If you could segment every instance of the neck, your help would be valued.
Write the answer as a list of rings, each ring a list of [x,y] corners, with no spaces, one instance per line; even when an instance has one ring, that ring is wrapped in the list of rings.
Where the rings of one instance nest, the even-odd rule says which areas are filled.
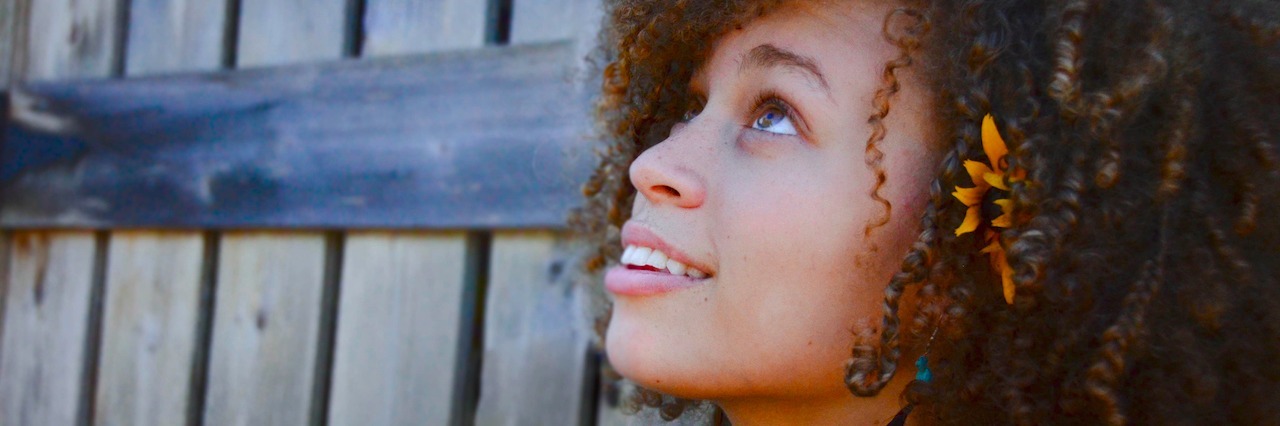
[[[802,399],[762,398],[716,400],[716,404],[723,410],[734,426],[776,425],[818,425],[835,424],[861,426],[885,426],[903,407],[900,395],[910,381],[909,371],[901,371],[874,397],[857,397],[846,391],[823,397],[810,397]]]

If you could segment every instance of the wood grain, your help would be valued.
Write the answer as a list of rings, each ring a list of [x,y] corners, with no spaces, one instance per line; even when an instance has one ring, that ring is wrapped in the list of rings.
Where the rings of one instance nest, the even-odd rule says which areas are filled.
[[[84,406],[81,400],[84,381],[86,352],[88,348],[96,237],[91,232],[18,232],[13,235],[10,251],[9,272],[5,277],[7,289],[4,328],[0,345],[0,425],[67,425],[76,423]]]
[[[362,54],[366,56],[380,56],[412,54],[463,48],[474,48],[484,44],[489,2],[470,0],[366,0]]]
[[[131,0],[124,74],[132,76],[195,70],[213,70],[221,67],[225,50],[228,6],[227,0]]]
[[[513,0],[513,11],[511,25],[511,40],[513,44],[542,42],[557,40],[576,40],[593,47],[596,42],[596,34],[602,14],[602,2],[595,0]]]
[[[201,265],[203,258],[203,237],[198,233],[117,232],[112,234],[109,246],[104,295],[103,333],[94,418],[97,425],[177,425],[186,422],[188,397],[197,339],[197,320],[200,304]]]
[[[196,350],[202,333],[199,327],[205,238],[198,232],[155,232],[125,231],[111,233],[105,279],[102,342],[97,381],[94,423],[101,425],[156,425],[185,423],[189,415],[193,371],[198,371]],[[222,56],[226,3],[219,1],[198,2],[183,0],[135,0],[131,3],[128,44],[125,73],[130,76],[180,70],[217,69]]]
[[[207,425],[285,425],[322,424],[323,400],[328,376],[332,293],[337,283],[328,276],[331,249],[323,233],[223,233],[220,246],[216,303],[210,352],[209,373],[204,419]],[[250,67],[339,58],[345,49],[347,0],[257,0],[240,2],[237,66]],[[288,122],[300,125],[299,133],[284,134],[284,144],[273,144],[259,139],[240,146],[260,158],[298,158],[303,161],[291,165],[303,167],[316,159],[293,149],[311,141],[307,133],[317,117],[303,107]],[[308,75],[286,75],[273,86],[305,91]],[[210,198],[224,190],[255,192],[253,180],[218,189],[212,182],[205,187]],[[234,116],[215,114],[212,121],[235,120]],[[282,111],[267,108],[264,112],[273,115]],[[243,132],[232,137],[243,141]],[[349,143],[351,138],[333,135]],[[243,88],[231,89],[243,93]]]
[[[589,338],[583,289],[577,288],[562,276],[567,260],[558,236],[551,232],[499,232],[494,234],[491,253],[489,286],[487,292],[481,396],[477,414],[477,425],[563,424],[592,424],[594,403],[592,362],[588,360]],[[550,40],[569,40],[575,47],[575,54],[566,57],[564,65],[576,72],[582,70],[582,40],[594,40],[594,27],[583,22],[599,16],[592,2],[579,0],[527,1],[517,0],[514,4],[510,42],[520,44]],[[585,92],[582,78],[571,79],[575,89]],[[589,111],[582,107],[576,113],[588,117]]]
[[[15,33],[23,11],[19,9],[19,0],[0,0],[0,87],[8,87],[11,81],[13,55],[15,43]]]
[[[26,81],[94,77],[104,77],[113,73],[119,53],[117,43],[120,20],[120,0],[68,0],[56,1],[26,0],[30,19],[26,23],[25,43],[16,44],[15,63],[18,78]]]
[[[581,202],[581,185],[595,163],[584,94],[567,79],[572,46],[561,43],[433,54],[424,56],[210,74],[27,86],[22,117],[35,116],[7,124],[6,165],[17,170],[5,184],[0,225],[11,227],[150,227],[449,228],[562,226],[567,211]],[[37,165],[29,158],[58,144],[79,146]]]
[[[227,233],[222,237],[219,256],[207,394],[204,423],[211,425],[302,425],[309,421],[324,280],[325,243],[323,235],[315,233]]]
[[[237,45],[237,65],[241,67],[253,67],[297,63],[341,58],[343,54],[346,38],[348,0],[252,0],[241,2],[241,13],[239,19],[240,36]]]
[[[473,409],[466,390],[474,386],[469,373],[476,309],[478,283],[476,243],[462,232],[420,233],[355,232],[347,235],[342,271],[340,300],[328,421],[338,425],[470,424]],[[483,45],[487,2],[443,0],[367,0],[365,14],[363,56],[393,56]],[[450,158],[450,153],[426,153],[423,157]],[[441,96],[438,91],[427,96]],[[408,170],[413,173],[430,170]]]
[[[475,299],[475,278],[467,269],[468,239],[464,233],[358,232],[349,234],[346,240],[329,418],[333,425],[373,425],[458,424],[456,409],[459,385],[457,374],[468,352],[462,347],[470,345],[470,328],[465,326],[476,313],[465,302]]]
[[[554,424],[567,425],[579,423],[584,407],[591,397],[587,381],[586,358],[589,344],[581,296],[561,274],[567,266],[558,248],[557,234],[549,232],[503,232],[495,234],[491,250],[490,273],[486,311],[481,395],[476,424],[486,425]]]
[[[94,338],[98,320],[94,297],[98,294],[98,242],[93,232],[71,231],[67,232],[15,232],[9,241],[7,283],[0,288],[6,288],[4,318],[0,323],[0,424],[28,425],[89,423],[89,393],[85,385],[95,372],[90,370],[97,342]],[[57,1],[18,0],[7,5],[14,13],[11,28],[10,80],[16,81],[67,78],[100,78],[112,75],[118,54],[117,29],[120,2],[112,0],[75,0]],[[6,140],[6,157],[11,148]]]

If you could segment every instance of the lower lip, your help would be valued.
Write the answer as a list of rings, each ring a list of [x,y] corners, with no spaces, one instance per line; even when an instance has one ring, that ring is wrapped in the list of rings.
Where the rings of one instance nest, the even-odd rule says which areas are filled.
[[[660,294],[692,287],[699,285],[705,282],[708,278],[696,279],[684,275],[678,276],[663,272],[633,269],[629,269],[624,266],[618,266],[608,270],[604,278],[606,290],[618,296],[644,296]]]

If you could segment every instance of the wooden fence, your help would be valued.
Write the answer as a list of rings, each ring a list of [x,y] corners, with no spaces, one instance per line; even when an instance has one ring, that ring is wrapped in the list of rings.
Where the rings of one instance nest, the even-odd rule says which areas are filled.
[[[563,221],[593,163],[587,108],[590,84],[581,61],[594,40],[600,5],[583,0],[0,0],[0,80],[10,88],[4,105],[0,212],[0,425],[380,425],[403,424],[568,425],[652,423],[654,415],[622,416],[599,372],[601,356],[590,347],[583,291],[564,280]],[[691,416],[684,424],[706,423],[705,417]]]

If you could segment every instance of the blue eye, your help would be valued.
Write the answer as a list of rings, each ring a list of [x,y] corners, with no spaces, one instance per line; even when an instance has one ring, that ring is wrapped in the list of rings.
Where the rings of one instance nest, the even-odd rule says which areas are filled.
[[[797,132],[790,118],[783,112],[775,108],[769,108],[762,112],[755,120],[752,127],[755,129],[777,134],[786,135],[796,135]]]

